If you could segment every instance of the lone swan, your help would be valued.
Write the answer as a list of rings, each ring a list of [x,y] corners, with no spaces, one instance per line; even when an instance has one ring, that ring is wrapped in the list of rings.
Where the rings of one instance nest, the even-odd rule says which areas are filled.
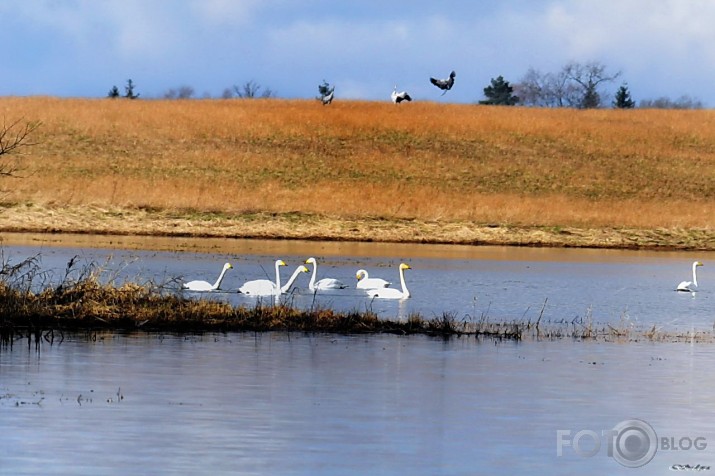
[[[368,295],[373,298],[384,299],[405,299],[410,297],[410,293],[405,283],[404,274],[404,270],[412,269],[409,265],[402,263],[399,267],[399,271],[401,286],[401,290],[394,288],[385,288],[371,289],[367,290]]]
[[[216,282],[212,284],[206,281],[200,280],[196,280],[192,281],[182,284],[182,289],[190,291],[213,291],[219,289],[222,281],[228,269],[232,269],[234,267],[229,263],[225,263],[221,272]]]
[[[692,265],[692,281],[683,281],[677,286],[676,291],[688,292],[692,292],[697,291],[698,286],[696,268],[703,265],[700,261],[695,261]]]

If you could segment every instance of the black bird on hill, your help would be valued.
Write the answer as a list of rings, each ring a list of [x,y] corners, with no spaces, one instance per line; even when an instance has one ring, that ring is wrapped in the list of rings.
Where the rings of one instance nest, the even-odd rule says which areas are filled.
[[[452,88],[456,75],[455,71],[452,71],[450,74],[448,79],[437,79],[430,76],[430,81],[431,83],[444,91],[442,94],[443,95]]]

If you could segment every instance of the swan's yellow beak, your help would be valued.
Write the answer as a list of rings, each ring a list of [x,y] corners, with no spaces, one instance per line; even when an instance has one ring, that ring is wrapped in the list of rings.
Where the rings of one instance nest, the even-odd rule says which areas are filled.
[[[309,271],[309,270],[306,266],[302,266],[302,267],[301,271],[305,273],[308,273]]]

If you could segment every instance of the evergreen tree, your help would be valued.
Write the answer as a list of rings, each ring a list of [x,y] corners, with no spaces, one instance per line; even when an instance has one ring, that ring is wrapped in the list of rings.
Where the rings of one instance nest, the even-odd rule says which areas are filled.
[[[590,81],[586,83],[583,97],[579,106],[582,109],[594,109],[599,107],[601,101],[600,96],[597,90],[595,82]]]
[[[614,108],[630,109],[635,107],[635,102],[631,99],[630,93],[626,84],[622,84],[618,90],[615,96],[615,100],[613,104]]]
[[[110,90],[108,93],[107,97],[112,98],[116,98],[120,96],[119,90],[118,89],[116,85],[114,85]]]
[[[139,97],[139,94],[134,93],[135,86],[132,80],[128,78],[127,84],[125,87],[125,96],[123,97],[130,99],[135,99]]]
[[[488,105],[500,105],[513,106],[519,102],[519,97],[514,95],[513,94],[513,88],[500,74],[496,79],[492,78],[491,81],[491,85],[484,88],[484,94],[487,99],[479,101],[479,104]]]

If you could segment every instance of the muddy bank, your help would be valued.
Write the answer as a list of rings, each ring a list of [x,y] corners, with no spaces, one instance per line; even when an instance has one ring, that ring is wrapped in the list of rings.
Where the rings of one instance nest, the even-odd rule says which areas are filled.
[[[245,238],[371,242],[560,247],[710,251],[715,250],[715,230],[707,228],[697,229],[673,228],[645,229],[619,228],[535,227],[463,222],[363,218],[355,219],[339,219],[323,216],[297,213],[228,215],[211,213],[186,213],[140,209],[108,209],[92,207],[73,207],[51,208],[35,206],[17,206],[3,209],[0,213],[0,231],[3,241],[13,244],[13,233],[41,233],[49,236],[67,234],[109,236]]]

